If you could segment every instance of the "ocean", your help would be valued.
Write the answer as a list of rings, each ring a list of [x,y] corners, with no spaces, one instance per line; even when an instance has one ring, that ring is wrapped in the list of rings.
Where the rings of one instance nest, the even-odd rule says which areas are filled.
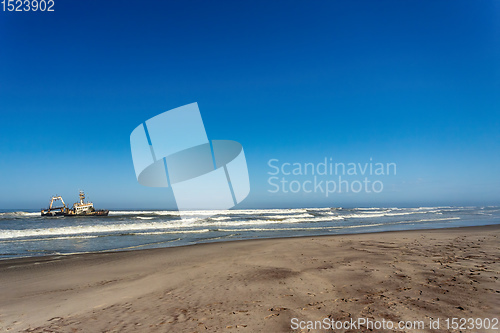
[[[64,255],[78,253],[134,250],[140,249],[181,246],[202,243],[254,239],[343,234],[366,233],[401,230],[429,229],[496,224],[500,224],[500,207],[489,206],[487,207],[430,207],[408,208],[312,208],[233,210],[212,212],[202,211],[183,212],[183,215],[189,214],[191,218],[181,220],[178,212],[153,210],[133,211],[119,210],[110,212],[108,217],[41,217],[39,212],[0,212],[0,259],[52,255]]]

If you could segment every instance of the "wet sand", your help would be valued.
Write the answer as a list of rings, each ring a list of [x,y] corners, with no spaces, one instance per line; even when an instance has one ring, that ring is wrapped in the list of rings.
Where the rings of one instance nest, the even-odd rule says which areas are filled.
[[[5,260],[0,262],[0,329],[6,331],[65,332],[291,332],[291,318],[306,320],[369,318],[376,320],[422,320],[426,322],[431,318],[500,317],[500,225],[492,226],[416,231],[406,231],[369,234],[240,241],[161,249]],[[450,330],[442,329],[431,332],[445,332]],[[351,330],[359,333],[366,329]]]

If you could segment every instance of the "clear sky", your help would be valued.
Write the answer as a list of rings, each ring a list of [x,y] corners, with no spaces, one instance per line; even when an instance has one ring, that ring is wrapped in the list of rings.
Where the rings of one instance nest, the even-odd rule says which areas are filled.
[[[189,1],[55,1],[55,12],[0,12],[0,209],[37,209],[46,206],[51,195],[60,194],[70,203],[77,200],[77,190],[85,189],[98,208],[167,208],[175,205],[171,190],[143,187],[136,181],[128,139],[133,129],[142,122],[166,110],[197,101],[209,139],[236,140],[244,146],[251,182],[251,195],[238,207],[479,205],[500,205],[500,1],[485,1]],[[293,163],[322,162],[325,157],[344,163],[397,162],[397,174],[381,177],[385,189],[380,193],[336,193],[327,197],[321,193],[270,193],[268,160]]]

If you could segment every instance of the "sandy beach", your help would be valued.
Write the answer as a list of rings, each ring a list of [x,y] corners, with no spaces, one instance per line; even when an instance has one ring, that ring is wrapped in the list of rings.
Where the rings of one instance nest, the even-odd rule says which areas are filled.
[[[0,262],[0,328],[5,331],[60,332],[279,332],[302,331],[291,327],[291,319],[317,321],[329,318],[341,321],[364,317],[375,320],[406,321],[453,318],[495,318],[500,312],[500,225],[492,226],[348,235],[257,240],[204,244],[191,246],[126,252],[86,254],[4,260]],[[451,331],[442,327],[437,332]]]

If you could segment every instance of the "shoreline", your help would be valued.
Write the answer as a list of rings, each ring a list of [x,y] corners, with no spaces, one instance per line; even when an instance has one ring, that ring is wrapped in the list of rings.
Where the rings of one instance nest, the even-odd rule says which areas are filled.
[[[99,331],[209,331],[290,331],[290,318],[301,318],[305,320],[320,320],[329,316],[339,319],[364,317],[391,320],[425,320],[429,317],[491,317],[500,311],[500,252],[499,248],[500,224],[483,226],[292,237],[215,242],[164,248],[5,259],[0,261],[0,328],[9,331],[31,330],[38,333],[44,330],[88,332]]]
[[[448,230],[461,229],[476,228],[500,226],[500,223],[493,223],[495,224],[490,224],[471,226],[461,226],[455,227],[433,228],[413,229],[405,230],[389,230],[355,233],[346,233],[314,235],[300,235],[296,236],[274,237],[239,239],[236,240],[232,239],[217,241],[213,241],[191,244],[174,246],[150,248],[133,250],[108,250],[98,251],[80,252],[68,253],[54,254],[42,256],[32,256],[5,258],[0,258],[0,270],[4,262],[22,260],[49,258],[69,257],[74,256],[92,254],[103,254],[144,251],[175,248],[181,248],[204,245],[208,244],[221,243],[244,242],[248,241],[269,240],[304,238],[326,237],[339,236],[362,235],[379,234],[405,232],[417,232],[437,230]]]

